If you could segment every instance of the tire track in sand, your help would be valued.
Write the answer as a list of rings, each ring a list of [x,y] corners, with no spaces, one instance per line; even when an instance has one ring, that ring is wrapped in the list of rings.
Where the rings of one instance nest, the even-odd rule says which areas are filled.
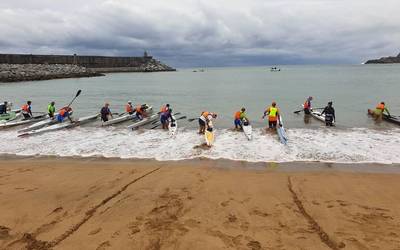
[[[289,175],[288,180],[288,188],[292,196],[294,202],[298,208],[300,212],[306,219],[315,232],[318,234],[322,242],[327,245],[327,246],[333,250],[339,250],[339,249],[344,247],[343,243],[338,244],[332,239],[329,236],[322,228],[317,222],[305,209],[302,202],[299,198],[296,192],[294,191],[291,180],[291,178]]]
[[[126,184],[117,191],[104,199],[98,204],[92,208],[85,212],[85,216],[81,220],[66,231],[62,234],[51,241],[47,242],[38,240],[31,234],[25,232],[24,236],[18,241],[27,243],[26,249],[39,249],[43,250],[50,249],[56,246],[66,239],[79,229],[83,225],[96,213],[98,209],[107,204],[109,201],[123,193],[129,186],[155,172],[161,169],[161,166],[148,172],[133,180]],[[16,243],[15,240],[12,244]]]

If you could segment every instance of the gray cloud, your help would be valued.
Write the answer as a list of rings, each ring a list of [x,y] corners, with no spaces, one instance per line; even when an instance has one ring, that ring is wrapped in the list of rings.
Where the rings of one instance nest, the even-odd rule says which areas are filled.
[[[381,1],[361,0],[346,1],[342,0],[252,0],[248,1],[228,0],[205,1],[200,0],[140,1],[116,0],[87,0],[83,1],[71,0],[2,0],[0,4],[0,53],[27,53],[125,55],[139,55],[146,49],[158,58],[177,67],[186,66],[253,65],[306,63],[359,63],[369,58],[398,54],[400,41],[400,19],[397,0],[385,0]]]

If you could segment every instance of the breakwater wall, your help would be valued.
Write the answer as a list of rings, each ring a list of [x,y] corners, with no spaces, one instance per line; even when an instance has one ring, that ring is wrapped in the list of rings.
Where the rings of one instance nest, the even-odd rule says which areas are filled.
[[[81,66],[88,68],[103,68],[126,67],[139,67],[151,62],[155,60],[151,56],[135,57],[119,57],[97,56],[66,55],[43,55],[21,54],[0,54],[0,64],[71,64]]]

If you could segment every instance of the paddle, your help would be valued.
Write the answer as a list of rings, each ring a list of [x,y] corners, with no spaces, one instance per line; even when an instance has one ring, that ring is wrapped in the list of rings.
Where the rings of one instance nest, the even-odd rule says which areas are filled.
[[[199,119],[197,118],[191,118],[187,120],[189,121],[187,122],[194,122],[192,121]]]
[[[187,117],[186,116],[182,116],[182,117],[175,119],[177,120],[186,119]],[[161,123],[157,124],[157,125],[152,127],[151,129],[154,129],[161,125]]]
[[[80,95],[82,91],[80,90],[78,90],[75,96],[72,100],[67,106],[68,107],[73,103],[76,98]]]

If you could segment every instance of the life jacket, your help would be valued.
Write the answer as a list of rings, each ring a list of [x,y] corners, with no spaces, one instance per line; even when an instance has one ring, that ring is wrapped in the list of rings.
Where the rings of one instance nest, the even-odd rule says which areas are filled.
[[[163,113],[167,112],[168,111],[168,107],[164,106],[162,108],[161,106],[160,112]]]
[[[50,113],[54,113],[55,111],[55,107],[50,104],[48,106],[48,112]]]
[[[22,111],[29,112],[29,106],[30,105],[26,104],[22,106],[21,109]]]
[[[385,105],[380,103],[379,103],[376,108],[377,109],[382,110],[380,111],[384,111],[385,107]]]
[[[241,119],[240,118],[240,117],[242,113],[241,111],[237,111],[234,116],[235,120]]]
[[[278,108],[270,106],[268,110],[269,112],[268,117],[269,115],[269,121],[277,121],[277,118]]]
[[[310,107],[309,102],[307,99],[304,104],[304,109],[309,109]]]
[[[207,118],[209,114],[210,116],[211,113],[207,111],[203,111],[201,114],[201,116],[204,116],[202,117]]]
[[[126,105],[126,112],[128,113],[132,113],[133,112],[133,108],[132,105],[128,105],[130,104]]]
[[[143,113],[142,108],[141,104],[140,106],[139,104],[136,108],[136,112],[140,114],[142,114]]]

